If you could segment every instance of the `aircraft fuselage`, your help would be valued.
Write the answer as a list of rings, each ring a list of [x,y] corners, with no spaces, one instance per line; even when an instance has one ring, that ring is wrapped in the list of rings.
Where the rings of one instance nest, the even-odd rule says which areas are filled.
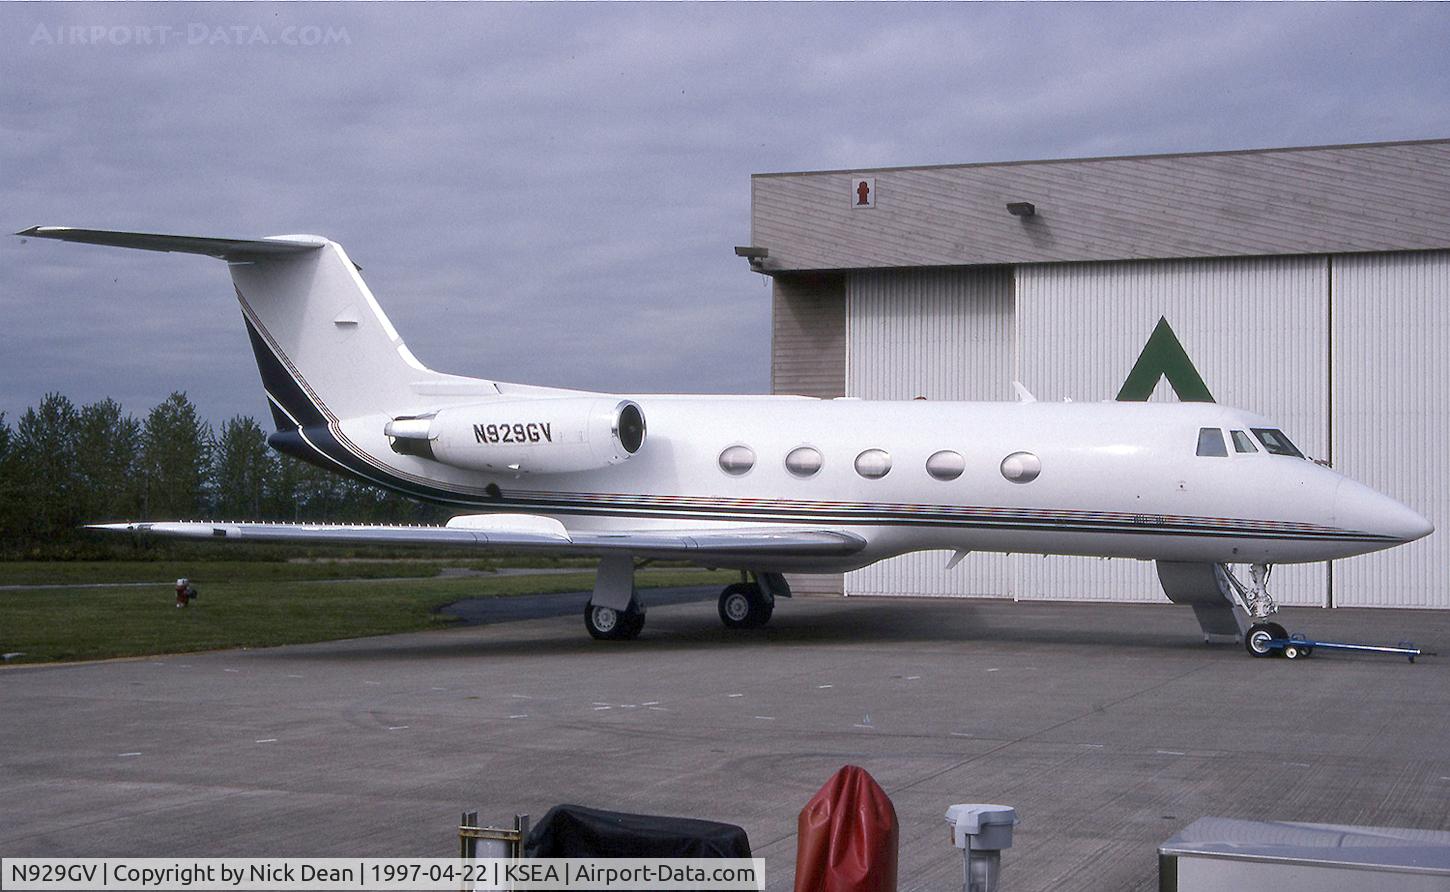
[[[1304,562],[1340,558],[1384,548],[1424,534],[1429,525],[1411,510],[1315,462],[1296,456],[1269,453],[1254,431],[1279,429],[1266,418],[1214,404],[889,402],[765,397],[634,395],[648,422],[648,440],[629,460],[601,470],[558,474],[477,472],[394,452],[381,434],[388,415],[344,420],[309,438],[331,463],[407,494],[482,511],[530,513],[554,517],[573,530],[796,524],[851,530],[868,541],[867,549],[843,562],[799,561],[784,569],[848,569],[921,548],[1240,563]],[[817,451],[820,468],[811,474],[787,468],[787,456],[803,446]],[[755,459],[747,471],[722,469],[722,452],[743,446]],[[1197,455],[1200,430],[1221,431],[1225,455]],[[857,457],[874,449],[876,465],[858,471]],[[949,453],[936,477],[927,469],[930,458]],[[1004,470],[1004,462],[1020,454],[1027,467]],[[1253,451],[1236,451],[1235,438],[1247,437]],[[554,443],[539,436],[534,447],[548,450]]]

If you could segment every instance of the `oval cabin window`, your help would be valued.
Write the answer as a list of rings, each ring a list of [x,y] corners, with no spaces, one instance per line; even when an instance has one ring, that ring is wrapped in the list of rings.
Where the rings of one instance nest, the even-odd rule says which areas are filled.
[[[741,476],[747,473],[752,469],[755,462],[755,453],[748,446],[740,445],[733,445],[723,450],[718,459],[719,467],[727,474],[734,476]]]
[[[888,453],[879,449],[869,449],[860,453],[855,460],[855,469],[860,476],[870,479],[878,479],[887,475],[891,468],[891,459]]]
[[[931,477],[943,481],[950,481],[956,479],[964,472],[965,464],[963,456],[955,451],[943,450],[935,453],[929,457],[926,463],[926,470]]]
[[[1001,464],[1001,473],[1008,480],[1015,483],[1028,483],[1036,479],[1041,471],[1041,462],[1037,456],[1028,452],[1015,452],[1006,457]]]
[[[801,446],[794,449],[786,455],[785,464],[787,469],[792,475],[803,478],[810,477],[818,473],[823,464],[823,458],[819,450],[809,446]]]

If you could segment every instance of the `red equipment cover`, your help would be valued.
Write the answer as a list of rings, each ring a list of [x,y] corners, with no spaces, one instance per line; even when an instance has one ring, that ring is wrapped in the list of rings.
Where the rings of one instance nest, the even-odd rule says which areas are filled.
[[[798,845],[794,891],[799,892],[896,892],[897,884],[899,825],[893,805],[885,792],[865,770],[848,764],[836,772],[800,812],[798,820]]]

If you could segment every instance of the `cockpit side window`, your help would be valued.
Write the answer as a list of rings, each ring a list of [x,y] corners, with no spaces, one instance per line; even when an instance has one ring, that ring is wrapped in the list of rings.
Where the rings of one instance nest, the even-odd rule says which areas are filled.
[[[1285,436],[1281,430],[1271,429],[1251,428],[1253,433],[1268,452],[1272,454],[1304,458],[1302,452]]]
[[[1228,455],[1222,430],[1217,428],[1200,428],[1198,437],[1197,456],[1214,456],[1223,457]]]
[[[1258,448],[1254,444],[1252,439],[1246,432],[1239,430],[1231,430],[1231,437],[1236,452],[1241,453],[1254,453],[1258,452]]]

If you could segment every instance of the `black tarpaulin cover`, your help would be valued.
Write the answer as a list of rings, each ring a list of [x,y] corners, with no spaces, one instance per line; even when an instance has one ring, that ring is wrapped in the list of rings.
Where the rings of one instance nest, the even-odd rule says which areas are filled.
[[[743,828],[725,823],[687,818],[630,814],[565,804],[553,807],[530,832],[525,843],[525,856],[531,858],[570,857],[744,858],[752,857],[748,837]]]

